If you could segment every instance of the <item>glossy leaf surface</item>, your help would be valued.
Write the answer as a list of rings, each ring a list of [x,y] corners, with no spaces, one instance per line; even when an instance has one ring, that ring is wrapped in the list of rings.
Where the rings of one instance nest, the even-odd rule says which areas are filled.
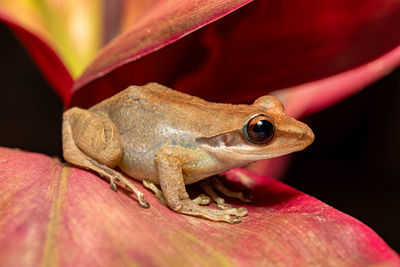
[[[354,219],[305,194],[269,178],[250,174],[242,170],[235,170],[227,173],[227,179],[232,182],[239,181],[247,185],[254,196],[254,203],[246,206],[250,213],[238,226],[213,222],[177,214],[159,203],[152,194],[141,187],[151,205],[150,209],[141,209],[135,200],[122,190],[116,193],[109,189],[108,184],[92,173],[64,165],[56,160],[43,155],[4,148],[0,149],[0,265],[5,266],[126,266],[136,264],[149,266],[194,265],[200,266],[263,265],[308,266],[312,265],[335,266],[400,266],[399,258],[371,229]]]

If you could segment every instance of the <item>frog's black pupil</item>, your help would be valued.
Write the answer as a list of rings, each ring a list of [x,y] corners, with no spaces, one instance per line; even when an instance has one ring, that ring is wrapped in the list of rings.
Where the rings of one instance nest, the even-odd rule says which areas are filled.
[[[265,115],[257,115],[248,121],[248,122],[243,129],[245,135],[248,140],[249,141],[256,144],[265,144],[270,141],[273,137],[275,132],[275,127],[268,117]]]
[[[254,126],[252,130],[253,130],[253,135],[260,141],[268,139],[273,135],[274,127],[271,122],[270,122],[267,120],[259,120]]]

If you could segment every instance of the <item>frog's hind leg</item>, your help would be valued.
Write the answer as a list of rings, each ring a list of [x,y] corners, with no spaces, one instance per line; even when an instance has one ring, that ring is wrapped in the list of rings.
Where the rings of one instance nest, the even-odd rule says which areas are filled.
[[[247,203],[251,201],[250,197],[246,195],[242,192],[236,192],[229,189],[222,184],[220,180],[215,177],[213,177],[206,180],[200,181],[198,184],[207,195],[210,196],[211,200],[216,203],[218,208],[223,210],[230,209],[233,207],[225,202],[224,198],[220,197],[214,190],[215,187],[219,192],[229,197],[240,199],[242,201]]]
[[[109,180],[111,189],[115,191],[117,190],[116,182],[135,193],[141,207],[148,208],[149,204],[144,198],[143,194],[130,180],[126,178],[120,173],[112,169],[118,165],[122,157],[123,151],[121,143],[121,138],[115,126],[112,121],[105,117],[101,117],[87,110],[77,108],[73,108],[63,113],[63,155],[65,160],[70,163],[77,166],[95,171],[101,176]]]
[[[155,195],[162,205],[168,206],[167,202],[161,190],[153,183],[147,180],[142,180],[142,182],[143,186],[151,190]]]
[[[242,191],[233,191],[225,186],[218,178],[219,177],[212,177],[211,176],[210,181],[213,187],[226,196],[233,198],[235,198],[241,200],[242,202],[249,203],[251,202],[251,198],[250,195]]]

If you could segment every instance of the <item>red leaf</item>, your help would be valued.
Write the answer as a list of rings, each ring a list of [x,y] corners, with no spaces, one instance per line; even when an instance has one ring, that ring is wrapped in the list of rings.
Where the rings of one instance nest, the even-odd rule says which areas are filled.
[[[105,29],[102,36],[106,39],[121,31],[116,22],[119,18],[125,33],[112,42],[99,56],[74,86],[78,91],[74,95],[73,104],[88,107],[132,84],[142,84],[151,81],[157,81],[186,92],[219,102],[245,102],[277,89],[312,81],[348,71],[347,75],[341,75],[319,82],[301,86],[302,90],[284,95],[293,95],[296,100],[286,104],[288,110],[294,110],[293,115],[312,112],[331,104],[360,89],[383,75],[399,64],[399,59],[395,52],[400,43],[400,3],[395,0],[357,0],[353,1],[339,0],[318,1],[314,0],[304,0],[288,5],[282,2],[256,1],[233,15],[218,21],[180,41],[159,51],[154,51],[173,41],[251,1],[250,0],[222,1],[193,2],[189,4],[171,0],[162,1],[142,2],[143,6],[124,6],[125,14],[135,13],[128,18],[116,6],[128,4],[122,1],[106,9],[104,21]],[[68,105],[71,78],[53,51],[36,37],[24,31],[17,33],[50,82]],[[18,5],[27,5],[22,0],[17,3],[8,0],[3,5],[10,13],[0,13],[1,20],[9,24],[18,23],[34,33],[36,28],[46,31],[42,24],[34,21],[36,15],[24,9],[18,14]],[[370,62],[380,66],[380,71],[369,71]],[[30,20],[20,15],[28,12]],[[315,99],[309,92],[322,96]],[[54,8],[54,3],[49,1],[48,5]],[[90,31],[91,36],[99,36]]]
[[[397,66],[400,61],[400,45],[388,53],[373,61],[345,72],[323,79],[313,82],[273,92],[274,95],[280,98],[284,101],[286,107],[285,112],[294,117],[299,117],[316,112],[341,100],[351,95],[367,86],[379,78],[385,75]]]
[[[43,155],[4,148],[0,148],[0,230],[0,266],[36,266],[40,265],[55,266],[122,266],[136,264],[149,266],[194,265],[239,265],[244,266],[261,265],[308,266],[312,265],[333,266],[400,266],[400,258],[371,229],[354,219],[305,194],[274,180],[239,170],[228,172],[227,177],[230,181],[248,179],[256,201],[247,207],[250,214],[238,225],[212,222],[178,214],[163,206],[147,191],[141,188],[151,205],[150,209],[141,209],[135,200],[121,190],[117,193],[110,190],[108,184],[92,173],[64,165],[55,160]]]
[[[75,90],[129,62],[136,60],[177,40],[203,26],[224,16],[251,1],[252,0],[208,0],[184,2],[180,1],[155,1],[145,14],[142,14],[129,29],[113,40],[110,44],[105,47],[99,55],[76,82],[74,86]]]
[[[319,92],[329,91],[330,99],[325,100],[313,99],[317,106],[331,104],[380,77],[399,64],[400,59],[394,56],[393,60],[385,61],[380,60],[382,56],[400,45],[400,3],[396,0],[358,0],[354,1],[338,0],[321,1],[313,0],[301,0],[289,5],[285,2],[275,1],[256,1],[234,13],[209,25],[203,29],[195,32],[184,39],[159,51],[138,59],[143,53],[128,56],[127,44],[140,43],[139,39],[127,39],[128,35],[122,36],[113,42],[92,65],[74,87],[73,103],[82,106],[89,106],[117,92],[131,84],[141,84],[151,81],[156,81],[170,86],[176,89],[217,102],[246,102],[277,89],[293,86],[338,74],[361,66],[368,68],[369,63],[379,59],[382,70],[367,78],[367,71],[352,72],[349,79],[332,79],[328,82],[336,85],[334,90],[332,86],[323,86]],[[79,88],[93,78],[98,78],[82,88]],[[114,70],[116,58],[121,66]],[[106,57],[112,62],[107,69]],[[147,51],[150,46],[145,46],[141,51]],[[144,32],[146,28],[142,27],[137,31]],[[138,60],[129,63],[133,58]],[[303,94],[305,99],[310,96]],[[301,102],[302,98],[295,101]],[[101,61],[101,67],[97,66]]]

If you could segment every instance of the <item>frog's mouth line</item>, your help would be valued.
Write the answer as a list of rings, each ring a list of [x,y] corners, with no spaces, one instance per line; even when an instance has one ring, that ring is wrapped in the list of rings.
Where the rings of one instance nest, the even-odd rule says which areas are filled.
[[[243,143],[248,143],[247,139],[246,139],[240,131],[236,130],[236,131],[229,132],[210,137],[202,137],[196,138],[196,142],[201,145],[205,145],[214,148],[225,148],[237,146],[243,146]]]

